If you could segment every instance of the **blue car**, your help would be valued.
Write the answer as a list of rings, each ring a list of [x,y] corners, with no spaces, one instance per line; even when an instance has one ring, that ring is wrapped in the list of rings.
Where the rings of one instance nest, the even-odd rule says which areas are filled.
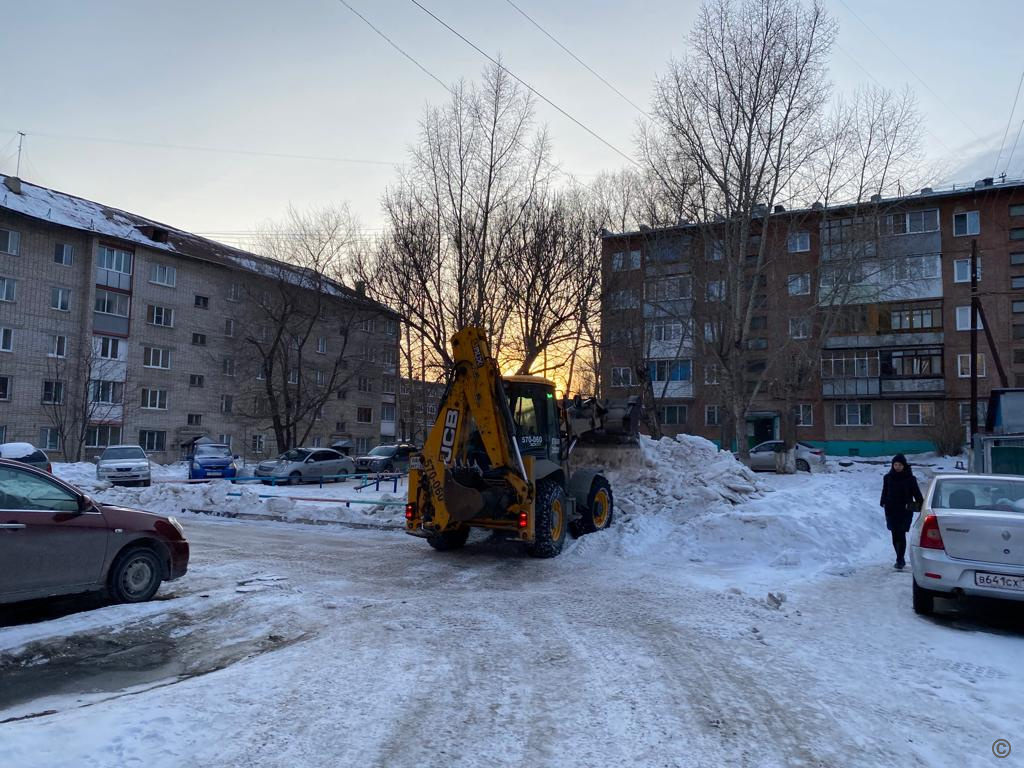
[[[189,479],[234,478],[237,473],[237,466],[235,462],[238,456],[232,454],[229,446],[222,444],[203,444],[195,447],[194,454],[188,459]]]

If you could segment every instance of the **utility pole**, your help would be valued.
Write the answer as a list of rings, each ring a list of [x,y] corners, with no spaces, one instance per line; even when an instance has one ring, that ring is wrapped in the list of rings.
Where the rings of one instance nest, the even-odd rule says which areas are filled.
[[[18,149],[18,153],[16,171],[15,177],[20,178],[20,168],[22,152],[23,140],[26,135],[24,132],[18,131],[19,140]]]
[[[978,347],[978,312],[979,306],[977,292],[977,242],[974,238],[971,243],[971,313],[970,336],[970,439],[973,445],[973,439],[978,430],[978,374],[977,369]]]

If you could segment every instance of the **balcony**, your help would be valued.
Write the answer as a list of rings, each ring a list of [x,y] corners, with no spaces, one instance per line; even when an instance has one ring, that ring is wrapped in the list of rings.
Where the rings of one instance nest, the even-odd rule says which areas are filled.
[[[911,378],[881,378],[881,389],[883,395],[937,395],[945,393],[945,380],[941,377],[933,377],[929,378],[919,377]]]
[[[945,394],[945,380],[941,377],[849,377],[843,378],[822,379],[822,396],[828,398],[867,397],[935,396]]]

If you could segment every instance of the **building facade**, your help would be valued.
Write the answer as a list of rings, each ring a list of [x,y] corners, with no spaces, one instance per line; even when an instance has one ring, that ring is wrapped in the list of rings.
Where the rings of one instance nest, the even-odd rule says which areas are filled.
[[[747,261],[731,279],[745,279],[752,309],[743,352],[752,403],[744,415],[749,444],[780,437],[782,412],[793,413],[797,438],[841,455],[879,455],[932,450],[937,427],[952,419],[966,424],[970,414],[971,353],[971,247],[976,242],[979,268],[978,296],[994,342],[978,331],[978,391],[983,404],[991,388],[1005,384],[998,371],[1001,363],[1007,386],[1024,386],[1024,183],[983,179],[973,186],[921,192],[858,206],[763,212],[751,232]],[[602,307],[602,389],[606,396],[619,397],[641,391],[640,372],[648,377],[665,433],[688,432],[719,441],[725,439],[722,387],[714,350],[722,318],[731,313],[717,237],[721,224],[705,223],[605,235],[603,248],[605,289]],[[784,391],[786,375],[809,350],[814,369],[797,391]]]
[[[179,459],[184,445],[202,434],[231,445],[235,452],[256,460],[279,451],[270,416],[275,407],[292,407],[298,441],[313,447],[349,440],[359,452],[396,439],[399,323],[395,313],[329,278],[183,232],[142,217],[0,175],[0,441],[30,441],[60,459],[88,458],[109,444],[139,442],[159,463]]]

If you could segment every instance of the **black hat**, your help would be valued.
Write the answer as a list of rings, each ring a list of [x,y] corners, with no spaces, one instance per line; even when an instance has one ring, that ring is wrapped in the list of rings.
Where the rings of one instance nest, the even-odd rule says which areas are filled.
[[[905,454],[899,453],[901,454],[896,454],[893,458],[891,463],[899,462],[905,466],[905,467],[910,465],[906,458]]]

